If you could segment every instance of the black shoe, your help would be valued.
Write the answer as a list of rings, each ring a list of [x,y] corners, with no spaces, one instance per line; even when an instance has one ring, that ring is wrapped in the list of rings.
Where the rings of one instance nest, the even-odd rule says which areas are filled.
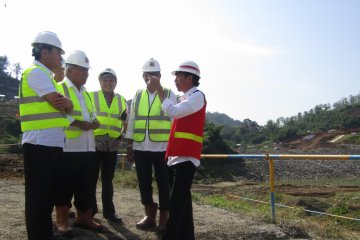
[[[122,218],[116,214],[114,213],[115,214],[104,215],[104,218],[108,219],[110,221],[120,223],[122,222]]]

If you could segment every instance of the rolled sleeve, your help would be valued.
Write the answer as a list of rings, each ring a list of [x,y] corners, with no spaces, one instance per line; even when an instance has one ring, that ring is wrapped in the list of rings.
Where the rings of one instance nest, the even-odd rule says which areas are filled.
[[[29,73],[28,79],[28,83],[31,88],[36,92],[37,95],[41,97],[53,92],[57,92],[53,83],[49,77],[45,72],[37,68],[35,69]]]

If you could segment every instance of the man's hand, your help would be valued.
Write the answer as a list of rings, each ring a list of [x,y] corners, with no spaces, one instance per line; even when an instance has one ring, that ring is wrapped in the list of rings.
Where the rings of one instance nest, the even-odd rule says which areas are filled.
[[[147,85],[148,85],[153,88],[157,91],[160,89],[162,89],[162,87],[160,83],[160,77],[150,75],[150,74],[145,73],[145,77]]]
[[[127,161],[132,162],[134,162],[134,155],[132,146],[133,144],[133,140],[129,139],[128,141],[127,148]]]
[[[87,121],[76,120],[72,122],[71,126],[75,126],[81,129],[82,130],[87,131],[92,129],[92,123],[91,123]]]
[[[63,112],[67,113],[71,112],[73,108],[73,104],[71,100],[65,96],[58,94],[58,98],[56,99],[54,103],[55,107],[56,108]]]
[[[160,83],[160,77],[150,75],[145,73],[145,77],[147,85],[150,87],[155,89],[156,90],[161,101],[162,102],[163,102],[165,98],[165,94],[162,85]]]
[[[93,129],[98,129],[100,127],[100,123],[97,119],[93,120],[91,129],[92,128]]]
[[[72,111],[73,107],[73,105],[72,101],[68,98],[57,92],[52,92],[50,93],[45,95],[44,98],[55,108],[59,111],[64,113],[68,113]]]
[[[127,157],[126,155],[127,161],[132,162],[134,162],[134,155],[133,150],[131,145],[128,145],[127,148]]]

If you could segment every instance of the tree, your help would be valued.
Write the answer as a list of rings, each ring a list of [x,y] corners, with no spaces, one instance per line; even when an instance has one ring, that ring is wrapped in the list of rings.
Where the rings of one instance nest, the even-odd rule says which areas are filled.
[[[220,131],[222,130],[223,126],[219,126],[213,123],[206,123],[205,126],[204,142],[203,149],[203,153],[222,153],[220,154],[234,153],[234,151],[225,143],[223,139],[220,135]]]
[[[10,64],[8,60],[7,56],[0,56],[0,73],[1,75],[5,75],[6,74],[6,70],[7,70]]]
[[[20,65],[20,63],[15,63],[11,65],[11,71],[17,80],[19,80],[19,76],[21,75],[22,69]]]

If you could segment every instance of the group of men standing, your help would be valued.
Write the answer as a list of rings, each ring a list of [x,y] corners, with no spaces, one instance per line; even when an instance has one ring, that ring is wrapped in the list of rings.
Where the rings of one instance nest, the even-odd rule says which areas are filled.
[[[121,217],[116,214],[113,202],[113,180],[117,159],[117,155],[123,132],[127,141],[127,159],[135,162],[142,204],[144,204],[145,217],[136,224],[137,228],[146,230],[155,227],[157,210],[160,210],[158,233],[165,239],[194,239],[194,228],[192,212],[191,186],[196,169],[200,164],[200,157],[203,139],[206,103],[204,94],[198,90],[200,71],[196,63],[189,61],[182,63],[173,73],[177,90],[184,93],[178,100],[171,90],[163,87],[160,82],[161,72],[159,63],[154,59],[150,59],[143,65],[143,78],[147,87],[137,91],[128,110],[124,97],[114,92],[117,82],[117,76],[114,70],[107,68],[99,74],[101,90],[94,92],[87,92],[84,86],[87,80],[90,66],[89,60],[83,51],[73,51],[65,61],[65,80],[53,74],[62,66],[62,56],[65,52],[57,35],[52,32],[39,32],[32,44],[32,54],[35,59],[31,67],[24,71],[19,90],[21,128],[23,132],[23,143],[25,178],[25,214],[28,239],[45,240],[54,239],[53,227],[63,236],[72,236],[72,230],[68,222],[72,200],[77,211],[74,226],[97,231],[103,231],[103,225],[93,218],[98,211],[96,199],[96,185],[101,170],[103,216],[110,221],[121,223]],[[159,193],[159,204],[153,201],[152,172],[153,166]],[[56,217],[53,225],[51,214],[55,205]]]

